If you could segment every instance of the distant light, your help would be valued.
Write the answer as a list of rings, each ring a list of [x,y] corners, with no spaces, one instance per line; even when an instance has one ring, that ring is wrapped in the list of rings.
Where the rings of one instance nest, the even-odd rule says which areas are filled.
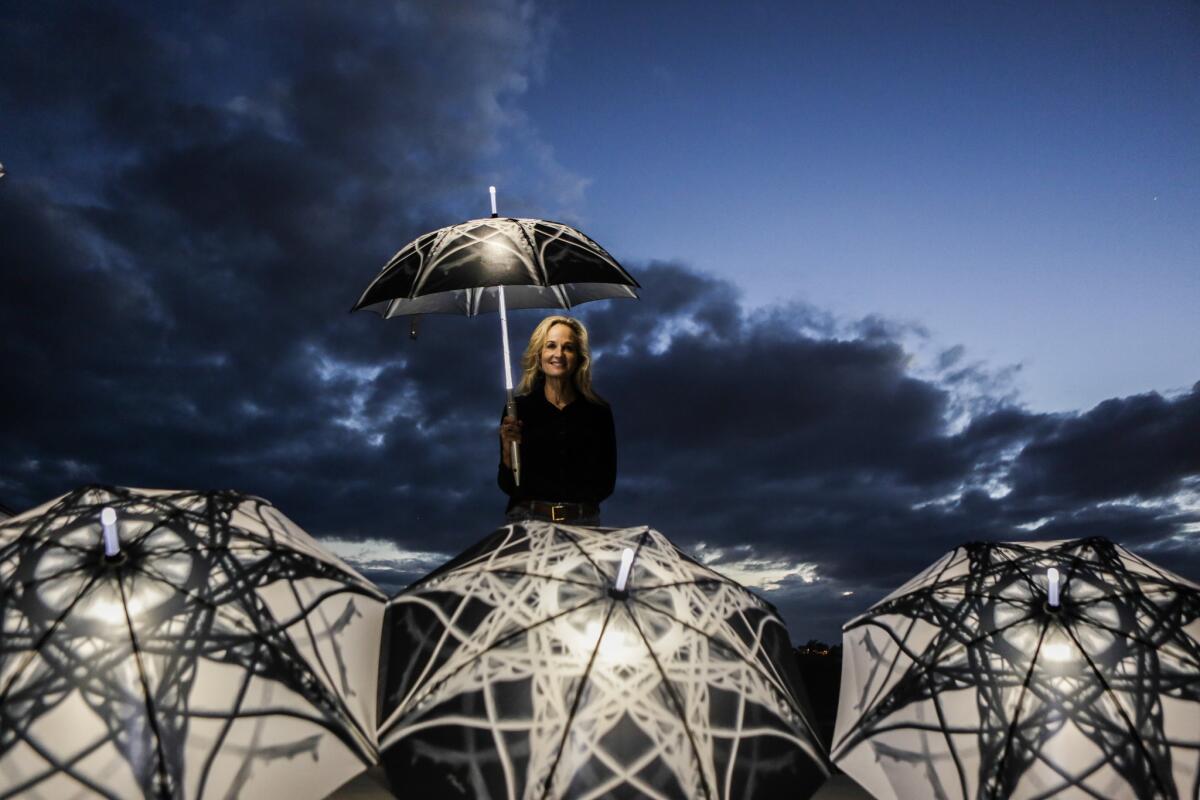
[[[841,592],[841,596],[844,597],[848,597],[853,595],[856,593],[852,590],[849,590]]]

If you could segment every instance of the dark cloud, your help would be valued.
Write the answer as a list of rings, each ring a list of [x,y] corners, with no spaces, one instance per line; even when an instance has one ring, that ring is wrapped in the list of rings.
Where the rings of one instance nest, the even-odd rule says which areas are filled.
[[[416,343],[407,338],[407,323],[346,312],[378,267],[412,235],[474,214],[469,201],[507,164],[539,163],[518,103],[552,27],[523,5],[455,3],[408,5],[356,4],[352,12],[310,3],[257,11],[236,3],[173,16],[117,5],[6,14],[0,104],[7,112],[2,145],[10,175],[0,182],[0,240],[7,284],[0,300],[4,389],[0,394],[0,501],[19,510],[89,481],[168,487],[231,487],[263,495],[316,535],[354,541],[384,540],[427,555],[398,567],[377,553],[357,560],[380,583],[397,587],[429,565],[430,554],[461,550],[499,523],[503,501],[495,485],[501,369],[497,319],[428,318]],[[974,539],[1106,535],[1194,577],[1199,575],[1200,383],[1188,395],[1117,398],[1079,414],[1038,415],[1021,407],[1011,389],[1012,368],[993,369],[957,347],[942,349],[919,371],[909,341],[928,336],[919,325],[876,318],[848,322],[799,303],[747,311],[733,286],[679,264],[628,264],[644,286],[643,300],[582,306],[597,352],[597,389],[613,403],[620,442],[620,481],[604,513],[609,524],[652,524],[721,568],[755,571],[802,638],[834,635],[837,625],[953,546]],[[511,197],[570,197],[576,179],[553,165],[521,171]],[[521,344],[540,313],[513,313],[514,340]]]

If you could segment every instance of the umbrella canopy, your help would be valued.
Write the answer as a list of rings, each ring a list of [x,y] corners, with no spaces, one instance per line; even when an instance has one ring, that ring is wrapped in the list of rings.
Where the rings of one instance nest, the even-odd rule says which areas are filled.
[[[843,677],[833,751],[835,763],[881,800],[892,798],[1196,798],[1200,789],[1200,588],[1102,538],[1040,543],[976,543],[957,548],[844,628]],[[1053,588],[1052,567],[1059,573],[1061,584]]]
[[[264,500],[233,492],[177,492],[87,487],[0,523],[0,796],[322,797],[378,759],[374,736],[379,634],[384,604],[383,595]],[[118,552],[107,558],[102,543],[106,527]]]
[[[636,298],[637,282],[604,249],[580,231],[560,223],[536,219],[488,218],[467,221],[425,234],[401,249],[367,288],[354,308],[372,310],[387,318],[402,315],[440,313],[471,315],[499,311],[499,292],[484,290],[503,285],[506,308],[568,308],[588,301],[612,298]]]
[[[514,798],[607,797],[692,798],[808,798],[829,774],[783,623],[772,607],[748,590],[689,559],[658,532],[645,527],[614,530],[531,523],[507,526],[391,601],[386,619],[380,739],[384,765],[394,787],[429,797]],[[623,549],[631,549],[632,565],[624,591],[618,589]]]

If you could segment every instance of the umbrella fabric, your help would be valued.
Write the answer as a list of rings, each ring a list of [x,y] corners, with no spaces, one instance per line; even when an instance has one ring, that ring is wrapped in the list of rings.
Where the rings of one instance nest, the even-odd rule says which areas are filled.
[[[636,298],[637,282],[600,246],[578,230],[560,223],[536,219],[488,218],[464,222],[423,235],[399,251],[367,288],[353,310],[367,309],[388,317],[413,314],[446,313],[472,316],[498,310],[498,295],[485,289],[504,285],[506,308],[568,308],[588,301],[612,298]]]
[[[423,797],[517,798],[602,797],[695,798],[808,798],[827,777],[827,760],[818,741],[784,625],[772,607],[746,589],[688,558],[657,531],[644,527],[613,530],[529,522],[502,529],[391,601],[386,618],[380,739],[383,763],[395,790]],[[623,548],[636,550],[626,595],[612,592]]]
[[[833,752],[834,762],[878,798],[1197,798],[1200,778],[1200,588],[1102,538],[1040,543],[976,543],[957,548],[844,628],[843,676]],[[1062,573],[1061,601],[1057,610],[1047,603],[1049,567]]]
[[[374,736],[379,636],[385,597],[264,500],[233,492],[179,492],[87,487],[0,523],[0,796],[322,797],[378,759]],[[100,518],[104,507],[115,509],[121,554],[111,562],[104,557]]]

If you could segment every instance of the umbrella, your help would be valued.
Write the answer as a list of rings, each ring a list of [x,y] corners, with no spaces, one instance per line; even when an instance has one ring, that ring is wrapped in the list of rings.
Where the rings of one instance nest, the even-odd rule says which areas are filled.
[[[322,797],[378,759],[374,736],[379,633],[384,604],[381,593],[263,500],[231,491],[197,492],[84,487],[0,524],[0,796]]]
[[[979,543],[959,547],[844,627],[843,677],[833,751],[834,762],[878,798],[1196,798],[1200,789],[1200,588],[1100,537],[1057,542]]]
[[[508,414],[515,417],[506,308],[568,308],[590,301],[613,298],[637,298],[638,283],[603,248],[580,231],[561,223],[535,219],[497,217],[494,187],[491,187],[492,217],[467,221],[427,233],[402,248],[372,281],[352,310],[368,309],[387,317],[439,313],[473,316],[495,311],[500,313]],[[519,484],[519,457],[514,444],[513,465]]]
[[[518,798],[599,797],[698,798],[808,798],[827,777],[827,761],[815,730],[784,625],[772,607],[743,587],[688,558],[657,531],[648,528],[600,529],[531,522],[507,526],[390,601],[386,620],[380,734],[383,765],[393,785],[424,797]]]

